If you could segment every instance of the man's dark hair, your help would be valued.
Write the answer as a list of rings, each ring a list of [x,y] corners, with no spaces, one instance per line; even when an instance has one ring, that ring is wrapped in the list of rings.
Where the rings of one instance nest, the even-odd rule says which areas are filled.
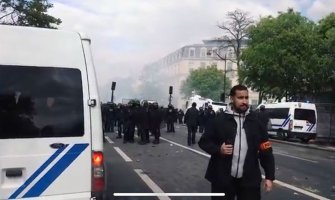
[[[235,85],[235,86],[231,88],[230,92],[230,96],[235,96],[237,90],[242,91],[240,90],[244,90],[248,91],[247,87],[243,85]]]
[[[197,104],[194,102],[192,103],[192,107],[196,107]]]

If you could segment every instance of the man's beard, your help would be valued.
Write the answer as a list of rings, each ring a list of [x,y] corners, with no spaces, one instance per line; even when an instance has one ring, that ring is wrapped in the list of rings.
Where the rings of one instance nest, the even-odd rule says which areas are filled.
[[[245,110],[241,110],[243,109],[236,107],[238,106],[233,105],[235,112],[240,113],[244,113],[248,110],[249,106],[247,105],[244,106],[246,107]]]

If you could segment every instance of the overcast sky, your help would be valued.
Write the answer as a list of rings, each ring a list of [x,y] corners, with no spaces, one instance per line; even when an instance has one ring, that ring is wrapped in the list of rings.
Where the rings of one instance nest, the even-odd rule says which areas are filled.
[[[222,31],[215,25],[225,20],[225,16],[228,11],[232,11],[236,9],[240,9],[248,12],[257,19],[261,16],[276,15],[278,11],[286,11],[289,7],[301,12],[302,14],[311,19],[317,20],[325,16],[335,10],[335,2],[331,0],[222,0],[50,0],[55,6],[50,10],[50,14],[62,20],[62,24],[58,27],[61,29],[85,32],[92,40],[92,47],[94,58],[100,89],[105,85],[110,85],[112,81],[119,77],[136,76],[146,64],[153,62],[185,45],[200,43],[205,39],[222,36]]]

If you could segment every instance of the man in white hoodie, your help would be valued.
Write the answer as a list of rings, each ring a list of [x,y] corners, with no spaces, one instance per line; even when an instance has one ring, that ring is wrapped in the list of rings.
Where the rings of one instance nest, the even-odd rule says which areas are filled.
[[[261,174],[258,160],[265,171],[264,187],[266,191],[271,191],[275,174],[275,164],[271,145],[268,139],[267,131],[255,114],[249,112],[249,106],[248,91],[246,87],[242,85],[237,85],[232,88],[230,93],[231,99],[231,103],[228,107],[226,112],[221,115],[218,115],[208,127],[207,131],[203,134],[199,142],[199,146],[204,150],[211,155],[205,178],[210,181],[212,185],[212,193],[225,193],[225,197],[212,197],[213,200],[234,200],[236,196],[238,200],[257,200],[261,199],[260,190]]]

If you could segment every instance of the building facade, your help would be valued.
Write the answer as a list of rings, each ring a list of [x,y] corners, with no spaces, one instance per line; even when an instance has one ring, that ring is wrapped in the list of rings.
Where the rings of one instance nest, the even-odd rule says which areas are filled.
[[[160,81],[164,81],[166,85],[170,85],[174,87],[174,91],[173,95],[174,101],[177,107],[182,108],[184,107],[185,100],[180,92],[180,88],[182,83],[188,76],[192,70],[209,66],[216,65],[218,69],[219,69],[226,73],[226,77],[230,80],[232,86],[238,84],[238,79],[237,66],[234,51],[232,47],[221,48],[227,45],[227,41],[220,39],[214,39],[212,40],[203,40],[202,44],[187,45],[171,53],[159,60],[146,66],[145,66],[143,75],[141,76],[153,82]],[[257,104],[258,100],[258,93],[250,91],[250,104]],[[226,58],[225,60],[221,58]]]

